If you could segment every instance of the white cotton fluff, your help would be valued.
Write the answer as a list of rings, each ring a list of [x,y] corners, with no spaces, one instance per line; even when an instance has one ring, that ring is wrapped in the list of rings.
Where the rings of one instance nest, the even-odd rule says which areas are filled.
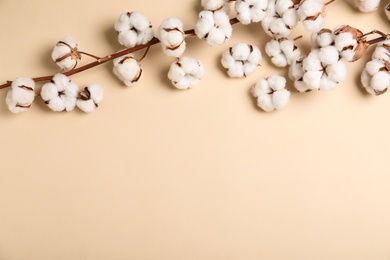
[[[347,0],[351,5],[359,10],[359,11],[367,13],[367,12],[371,12],[376,11],[380,3],[380,0]]]
[[[158,39],[160,40],[162,49],[165,54],[170,57],[177,57],[181,56],[184,52],[186,48],[185,35],[183,29],[183,24],[181,20],[176,18],[168,18],[163,21],[158,30],[157,35]]]
[[[138,61],[136,60],[132,54],[127,54],[127,55],[120,57],[117,58],[113,60],[113,71],[116,76],[122,81],[123,81],[126,86],[132,86],[134,85],[142,78],[143,72]]]
[[[289,101],[290,97],[290,92],[286,88],[286,80],[284,77],[277,75],[272,75],[266,79],[262,79],[257,82],[255,86],[251,90],[253,96],[257,98],[257,105],[266,112],[270,112],[274,110],[279,110],[285,108]]]
[[[195,33],[199,39],[205,39],[210,46],[214,47],[222,44],[231,37],[232,33],[232,27],[228,15],[223,11],[214,11],[216,12],[208,11],[203,11],[199,13],[199,18],[195,26]]]
[[[327,46],[319,49],[318,53],[318,57],[323,64],[330,65],[336,63],[339,59],[340,56],[338,50],[333,46]]]
[[[255,71],[259,65],[260,61],[261,61],[262,57],[260,50],[255,46],[249,45],[245,43],[238,43],[234,45],[234,46],[223,52],[221,60],[223,67],[227,69],[227,72],[230,77],[245,77],[249,75]]]
[[[386,15],[388,20],[390,21],[390,4],[387,4],[384,9]]]
[[[237,14],[237,18],[241,23],[246,25],[252,23],[260,22],[265,17],[267,8],[268,0],[236,0],[235,6],[235,10]]]
[[[288,65],[290,65],[301,56],[301,54],[300,49],[296,47],[294,41],[286,38],[280,38],[278,39],[274,39],[268,42],[265,47],[265,50],[267,54],[271,59],[271,61],[275,66],[280,67],[284,67]]]
[[[355,49],[357,45],[357,40],[355,39],[354,38],[352,34],[348,32],[344,32],[346,33],[341,33],[335,36],[335,45],[336,49],[340,52],[340,54],[345,60],[350,61],[354,60],[355,53]]]
[[[55,111],[59,112],[64,111],[68,112],[73,110],[76,105],[77,98],[78,94],[78,87],[76,83],[71,80],[63,74],[57,73],[59,74],[54,75],[51,82],[44,84],[41,90],[40,94],[42,98],[49,108]]]
[[[290,0],[269,0],[267,9],[266,14],[261,23],[264,30],[269,36],[274,37],[286,37],[290,34],[292,29],[297,25],[298,21],[298,17],[296,9],[294,7],[294,3]]]
[[[323,0],[304,0],[298,5],[297,9],[297,13],[299,18],[303,23],[305,29],[311,32],[315,32],[320,31],[322,27],[325,20],[325,11],[324,13],[325,6]]]
[[[83,111],[87,113],[94,111],[102,101],[103,100],[104,90],[99,84],[93,83],[85,87],[84,90],[79,93],[77,101],[77,107]]]
[[[288,73],[289,77],[294,83],[294,87],[300,92],[307,92],[313,90],[303,81],[303,77],[305,73],[303,69],[303,61],[305,60],[306,56],[302,56],[296,60],[290,65]]]
[[[178,89],[187,89],[192,88],[205,76],[206,72],[203,64],[199,61],[193,58],[184,56],[179,58],[178,60],[172,63],[168,72],[168,77],[171,81],[174,86]]]
[[[76,67],[77,64],[79,59],[81,59],[81,56],[78,49],[78,46],[75,41],[71,36],[66,36],[58,42],[57,43],[53,49],[51,56],[53,60],[59,67],[62,71],[68,71]]]
[[[6,104],[11,112],[16,113],[24,112],[30,108],[35,98],[35,91],[34,93],[35,86],[35,82],[31,78],[23,77],[19,77],[12,82],[10,90],[7,93],[6,100]]]
[[[118,39],[119,43],[129,48],[139,45],[145,44],[149,42],[153,37],[153,30],[151,25],[147,17],[140,13],[135,11],[133,12],[122,13],[119,17],[115,24],[115,29],[118,33]]]
[[[390,60],[390,40],[385,40],[377,45],[372,55],[372,59],[385,60]]]
[[[204,10],[211,11],[217,11],[221,10],[228,14],[230,13],[230,7],[229,0],[201,0],[201,4],[204,9]]]
[[[333,45],[334,41],[334,36],[331,30],[329,29],[324,28],[317,32],[313,32],[311,36],[312,46],[313,49],[316,49]]]

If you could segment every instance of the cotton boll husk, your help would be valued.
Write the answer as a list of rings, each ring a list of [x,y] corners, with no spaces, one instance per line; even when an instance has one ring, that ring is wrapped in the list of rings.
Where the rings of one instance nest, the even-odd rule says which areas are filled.
[[[346,66],[343,61],[339,61],[326,67],[326,72],[329,78],[334,81],[338,83],[346,79],[347,71]]]
[[[390,75],[389,73],[384,71],[381,71],[372,76],[370,83],[370,85],[374,90],[379,91],[379,92],[384,90],[390,86]]]
[[[303,77],[303,81],[307,84],[310,89],[319,89],[321,85],[321,79],[323,72],[321,71],[309,71],[305,73]]]
[[[281,89],[281,90],[274,92],[272,96],[272,102],[275,109],[279,110],[285,108],[289,102],[290,96],[290,91],[289,91],[285,89]]]
[[[328,46],[326,47],[321,47],[323,48],[319,49],[318,56],[321,62],[326,64],[328,65],[336,63],[339,59],[339,53],[335,47],[333,46]]]
[[[270,112],[274,110],[275,110],[275,108],[273,104],[272,96],[270,95],[262,95],[257,97],[257,102],[258,106],[266,112]]]
[[[267,78],[267,80],[268,86],[275,91],[277,91],[285,88],[286,84],[286,79],[284,77],[277,75],[272,75]]]
[[[321,79],[320,88],[320,90],[327,91],[334,89],[337,85],[337,82],[334,81],[329,78],[328,76],[324,75],[323,75]]]
[[[365,68],[368,74],[371,76],[375,75],[378,72],[384,67],[385,67],[385,65],[383,61],[374,59],[375,60],[370,60],[370,61],[366,63]]]
[[[35,95],[34,88],[35,90],[35,82],[30,78],[24,77],[20,77],[18,78],[12,82],[11,86],[12,90],[12,99],[17,103],[22,105],[26,104],[30,104],[34,101]]]

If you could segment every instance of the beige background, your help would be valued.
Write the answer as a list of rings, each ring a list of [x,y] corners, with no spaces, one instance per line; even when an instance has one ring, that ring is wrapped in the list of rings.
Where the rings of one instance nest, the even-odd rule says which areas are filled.
[[[1,126],[0,177],[0,259],[270,259],[390,259],[390,169],[389,162],[390,140],[390,94],[377,97],[365,95],[359,84],[359,76],[373,49],[363,59],[348,66],[348,79],[332,92],[293,93],[291,102],[285,110],[273,113],[262,113],[248,91],[256,81],[273,73],[286,74],[285,70],[273,68],[266,56],[259,71],[245,79],[228,79],[218,62],[221,52],[238,41],[244,41],[259,46],[264,54],[264,43],[269,40],[257,24],[245,27],[237,24],[231,41],[214,50],[196,38],[189,39],[187,54],[199,58],[206,66],[208,75],[194,90],[176,91],[165,78],[171,59],[165,57],[158,46],[153,47],[142,64],[145,74],[140,84],[131,88],[124,87],[111,73],[111,63],[71,77],[82,86],[95,81],[105,86],[105,98],[100,108],[91,115],[76,111],[69,113],[53,113],[39,99],[28,113],[14,115],[8,112],[4,101],[0,107]],[[53,45],[66,34],[72,35],[84,50],[103,55],[120,50],[113,25],[120,13],[135,10],[143,12],[157,28],[164,18],[174,16],[182,19],[188,30],[195,23],[200,1],[151,0],[145,1],[93,1],[1,0],[0,5],[0,81],[11,80],[18,76],[40,76],[55,73],[56,69],[49,58]],[[344,2],[338,0],[328,8],[327,28],[342,23],[348,23],[366,32],[377,28],[389,33],[390,27],[382,12],[363,14],[355,12]],[[309,35],[299,26],[291,36],[305,35],[298,44],[306,50],[309,46]],[[0,90],[0,99],[5,100],[6,90]]]

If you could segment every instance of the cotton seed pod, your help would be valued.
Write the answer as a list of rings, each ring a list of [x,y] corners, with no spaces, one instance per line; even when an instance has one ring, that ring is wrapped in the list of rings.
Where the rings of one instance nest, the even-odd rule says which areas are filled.
[[[78,94],[78,88],[77,84],[67,77],[66,75],[58,73],[59,74],[54,75],[52,79],[49,83],[44,84],[41,90],[40,94],[45,103],[51,110],[59,112],[67,112],[71,111],[75,108]]]
[[[380,0],[347,0],[353,7],[357,9],[361,12],[367,13],[368,12],[372,12],[378,9],[380,2]]]
[[[57,43],[54,48],[52,52],[51,56],[54,62],[59,66],[62,71],[68,71],[73,69],[77,66],[78,60],[82,59],[81,58],[81,54],[79,53],[78,46],[74,40],[71,36],[66,36],[58,42]]]
[[[158,39],[160,40],[162,49],[164,53],[168,56],[173,57],[177,57],[181,56],[184,52],[186,48],[185,36],[183,28],[183,24],[182,21],[176,18],[168,18],[163,21],[158,30],[157,35]]]
[[[252,23],[260,22],[265,16],[268,3],[268,0],[237,0],[235,4],[235,10],[237,14],[237,18],[241,23],[246,25]]]
[[[267,78],[259,80],[256,84],[251,90],[253,96],[257,98],[257,105],[266,112],[270,112],[275,110],[279,110],[285,108],[289,102],[290,96],[290,91],[286,87],[286,80],[284,77],[276,75],[272,75]]]
[[[208,44],[213,47],[220,45],[226,42],[231,37],[232,33],[232,27],[228,16],[225,12],[220,10],[215,12],[209,11],[204,11],[200,12],[198,20],[195,26],[195,33],[199,39],[205,39]]]
[[[132,54],[130,54],[117,58],[113,60],[113,71],[116,76],[122,81],[123,81],[126,86],[132,86],[136,84],[142,78],[143,72],[138,61],[139,60],[136,60]]]
[[[340,53],[341,57],[347,61],[353,62],[361,58],[364,54],[369,46],[366,39],[361,31],[348,25],[342,25],[334,28],[334,36],[335,46]]]
[[[184,56],[186,57],[181,57],[176,61],[171,64],[168,74],[168,77],[171,81],[174,86],[178,89],[187,89],[192,88],[204,77],[206,72],[203,64],[199,61],[193,58]]]
[[[288,37],[290,34],[292,29],[297,25],[298,21],[298,17],[297,12],[294,6],[294,2],[290,0],[269,0],[265,17],[262,19],[261,24],[265,32],[270,36],[274,38],[281,37]]]
[[[223,52],[221,60],[223,67],[227,69],[227,72],[230,77],[245,77],[249,75],[255,71],[259,65],[262,57],[260,50],[255,46],[244,43],[238,43],[234,45],[234,46]]]
[[[298,47],[296,46],[294,41],[284,37],[281,38],[273,39],[266,44],[265,49],[265,50],[267,54],[271,59],[271,61],[275,66],[280,67],[285,67],[288,65],[290,65],[301,56],[301,53]]]
[[[85,87],[84,90],[80,91],[77,98],[77,102],[76,104],[78,108],[87,113],[94,111],[102,101],[103,99],[104,90],[99,84],[93,83]]]
[[[152,26],[147,17],[142,14],[138,12],[128,12],[126,13],[122,13],[119,17],[115,24],[115,29],[118,34],[118,39],[119,43],[129,48],[148,43],[153,37],[153,31]]]
[[[31,107],[33,102],[35,98],[35,91],[34,93],[35,86],[35,82],[30,78],[24,77],[20,77],[12,82],[11,87],[8,92],[6,98],[6,103],[10,111],[14,113],[18,113],[23,112],[27,110]]]
[[[202,0],[201,3],[201,4],[204,9],[205,10],[215,12],[213,11],[217,11],[221,10],[228,14],[229,14],[230,10],[230,7],[229,0]]]
[[[324,23],[326,14],[325,13],[325,5],[323,1],[324,0],[302,0],[297,6],[297,13],[299,18],[303,23],[305,29],[311,32],[315,32],[320,31]]]

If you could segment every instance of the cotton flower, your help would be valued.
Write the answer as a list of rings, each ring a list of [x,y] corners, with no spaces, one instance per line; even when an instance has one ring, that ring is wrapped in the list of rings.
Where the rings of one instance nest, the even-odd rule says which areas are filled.
[[[351,27],[347,25],[342,25],[335,28],[334,33],[335,46],[340,53],[341,57],[347,61],[351,62],[355,61],[359,59],[363,56],[369,45],[366,40],[361,31],[355,28]]]
[[[344,63],[338,58],[338,52],[333,46],[329,46],[324,48],[312,50],[308,56],[303,60],[302,64],[302,68],[304,72],[302,79],[308,88],[312,90],[323,90],[327,91],[335,88],[339,82],[343,81],[346,77],[346,67]]]
[[[322,0],[302,0],[297,7],[297,13],[299,18],[303,23],[305,29],[311,32],[315,32],[319,31],[322,27],[325,20],[325,5]]]
[[[205,76],[205,68],[201,62],[193,58],[184,56],[186,57],[181,57],[176,61],[171,64],[168,74],[168,77],[171,81],[174,86],[179,89],[186,89],[193,88],[199,81],[201,79]]]
[[[183,29],[183,25],[182,21],[176,18],[168,18],[163,21],[158,30],[158,37],[160,41],[163,52],[168,56],[173,57],[177,57],[181,56],[184,52],[186,48],[185,35]]]
[[[290,65],[301,56],[301,52],[300,52],[299,48],[296,47],[295,44],[294,40],[290,40],[287,38],[283,37],[281,38],[273,39],[267,43],[265,47],[265,51],[267,54],[271,59],[271,61],[275,66],[280,67],[285,67],[288,65]]]
[[[261,23],[264,30],[268,35],[275,38],[278,37],[286,37],[290,34],[292,29],[297,25],[298,21],[298,17],[297,12],[294,6],[294,2],[291,0],[269,0],[266,15]]]
[[[14,113],[18,113],[23,112],[29,109],[34,101],[35,95],[34,88],[35,90],[35,82],[30,78],[20,77],[12,82],[11,87],[8,92],[6,98],[6,103],[10,111]]]
[[[71,80],[63,74],[57,73],[59,74],[54,75],[51,82],[44,84],[41,90],[40,94],[42,98],[49,108],[55,111],[67,111],[65,112],[71,111],[75,108],[78,94],[78,87],[76,83]]]
[[[138,12],[128,12],[126,13],[122,13],[118,19],[115,24],[115,29],[118,34],[118,39],[119,43],[129,48],[139,45],[145,44],[149,42],[153,37],[153,30],[151,25],[147,17],[142,14]]]
[[[122,81],[123,81],[126,86],[132,86],[138,82],[141,79],[143,72],[138,61],[139,60],[136,60],[132,54],[126,54],[128,55],[117,58],[113,60],[113,71],[116,76]]]
[[[251,90],[253,96],[257,98],[257,105],[265,111],[270,112],[274,110],[279,110],[285,108],[289,101],[290,97],[290,91],[286,89],[286,80],[284,77],[276,75],[272,75],[265,79],[259,80],[256,84]]]
[[[83,111],[88,113],[94,111],[98,106],[98,104],[102,102],[103,98],[104,90],[99,84],[93,83],[91,84],[90,84],[81,91],[78,96],[76,105],[79,108]]]
[[[228,15],[223,11],[214,11],[216,12],[208,11],[204,11],[200,12],[198,20],[195,26],[195,33],[199,39],[205,39],[210,46],[215,46],[223,44],[227,40],[231,38],[232,32],[232,27],[230,23]]]
[[[235,6],[235,10],[237,13],[237,18],[241,23],[246,25],[251,23],[260,22],[265,16],[268,3],[268,0],[236,0]]]
[[[387,4],[384,10],[388,20],[390,20],[390,4]]]
[[[376,11],[380,3],[380,0],[348,0],[349,3],[353,5],[352,6],[358,9],[359,11],[367,13],[367,12],[371,12]]]
[[[51,55],[54,62],[59,66],[62,71],[68,71],[76,67],[78,62],[81,58],[81,54],[79,53],[78,46],[74,40],[71,36],[66,36],[57,43],[54,48]]]
[[[221,10],[228,14],[229,14],[230,10],[230,7],[229,0],[201,0],[201,4],[204,9],[204,10],[211,11],[217,11]]]
[[[227,72],[230,77],[245,77],[254,72],[259,65],[260,61],[261,61],[262,57],[260,50],[255,46],[249,45],[245,43],[238,43],[234,45],[234,46],[223,52],[221,60],[223,67],[227,69]]]

